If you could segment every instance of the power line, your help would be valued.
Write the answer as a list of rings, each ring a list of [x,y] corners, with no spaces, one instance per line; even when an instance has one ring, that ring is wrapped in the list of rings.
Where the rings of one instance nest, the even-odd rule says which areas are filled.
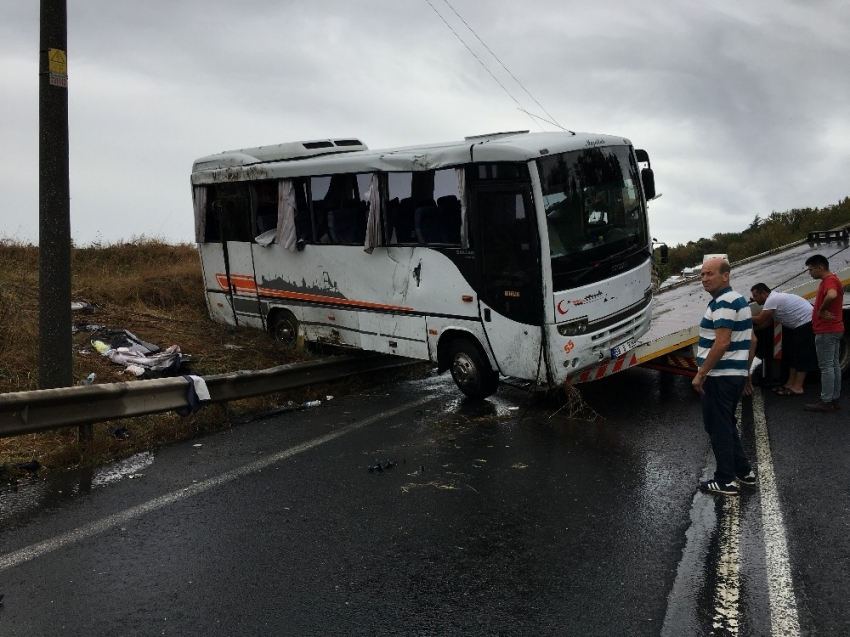
[[[528,113],[523,109],[521,104],[490,70],[487,66],[475,53],[440,13],[432,3],[431,0],[425,0],[433,10],[470,53],[497,83],[517,105],[522,112]],[[535,124],[537,124],[541,131],[544,130],[536,120],[529,115],[530,117]]]
[[[548,122],[562,129],[567,131],[556,120],[525,87],[520,81],[506,66],[500,59],[487,45],[464,19],[447,0],[444,0],[445,3],[484,47],[511,77],[541,109],[552,121]]]
[[[522,108],[517,109],[521,111],[532,117],[557,127],[566,132],[569,132],[575,135],[575,132],[566,129],[558,124],[557,122],[548,120],[532,113]]]

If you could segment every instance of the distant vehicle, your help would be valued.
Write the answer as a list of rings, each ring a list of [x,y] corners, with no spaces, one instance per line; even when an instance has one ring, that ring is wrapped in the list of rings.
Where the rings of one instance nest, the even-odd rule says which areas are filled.
[[[648,329],[652,306],[650,237],[646,201],[656,195],[648,154],[621,137],[568,133],[533,133],[523,131],[466,138],[462,141],[374,151],[355,139],[331,139],[236,150],[197,159],[192,173],[195,225],[210,315],[217,321],[268,329],[281,341],[293,344],[302,339],[435,361],[440,371],[449,369],[460,390],[476,399],[494,393],[501,374],[551,386],[562,383],[570,373],[624,355]]]
[[[665,281],[661,283],[660,288],[661,289],[668,287],[682,280],[683,277],[673,275],[665,280]]]

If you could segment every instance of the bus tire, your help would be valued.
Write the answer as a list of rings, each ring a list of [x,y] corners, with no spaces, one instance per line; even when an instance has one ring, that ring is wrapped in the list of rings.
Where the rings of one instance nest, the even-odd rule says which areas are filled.
[[[498,372],[492,369],[486,357],[477,345],[464,338],[458,338],[453,341],[450,347],[450,369],[453,380],[461,391],[471,398],[480,400],[489,397],[497,390],[499,381]]]
[[[270,332],[275,340],[288,347],[292,348],[296,347],[298,340],[298,322],[294,315],[288,310],[276,310],[269,324]]]

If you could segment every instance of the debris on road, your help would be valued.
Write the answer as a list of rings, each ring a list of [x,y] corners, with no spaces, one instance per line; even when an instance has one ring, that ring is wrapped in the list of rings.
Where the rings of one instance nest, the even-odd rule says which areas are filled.
[[[85,313],[94,313],[95,307],[91,304],[87,302],[83,301],[78,301],[74,302],[71,302],[71,311],[81,311]]]
[[[109,433],[115,437],[120,440],[124,440],[129,439],[130,435],[126,426],[121,427],[110,427],[108,430]]]
[[[116,364],[125,367],[125,371],[135,376],[160,377],[177,375],[184,360],[180,347],[175,344],[163,350],[158,346],[143,340],[128,330],[121,328],[113,328],[97,325],[78,324],[72,327],[74,332],[89,331],[93,333],[91,344],[96,351]]]
[[[199,411],[211,402],[211,396],[207,387],[206,382],[202,377],[195,375],[185,375],[182,377],[188,381],[187,394],[187,398],[188,406],[179,408],[175,410],[178,415],[185,416]]]
[[[382,462],[376,459],[373,465],[369,465],[368,469],[370,473],[375,473],[373,472],[381,473],[386,470],[391,469],[397,465],[397,462],[392,458],[390,458],[382,463]]]
[[[254,414],[249,414],[231,419],[231,424],[243,424],[269,418],[278,415],[294,411],[312,408],[321,405],[322,401],[320,400],[307,401],[301,404],[297,404],[290,400],[286,404],[267,411]],[[332,399],[332,396],[327,396],[326,400]]]
[[[93,384],[96,378],[96,373],[92,372],[85,379],[78,381],[77,385],[85,386]]]
[[[72,324],[72,334],[85,331],[92,332],[96,332],[107,328],[103,325],[83,323]]]
[[[572,419],[577,419],[591,421],[601,419],[601,416],[591,407],[585,402],[581,393],[576,387],[566,381],[563,385],[565,396],[564,404],[547,418],[549,419],[566,409],[566,417]]]

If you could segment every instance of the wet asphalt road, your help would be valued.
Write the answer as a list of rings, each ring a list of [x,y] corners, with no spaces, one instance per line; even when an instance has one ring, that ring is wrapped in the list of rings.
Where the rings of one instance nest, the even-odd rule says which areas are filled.
[[[763,400],[747,401],[742,410],[742,437],[757,469],[773,469],[780,520],[770,511],[771,492],[767,485],[734,501],[695,493],[696,480],[714,468],[701,423],[699,403],[687,379],[637,369],[581,387],[586,403],[602,416],[600,420],[570,419],[561,405],[533,400],[524,391],[505,386],[483,404],[463,401],[447,376],[399,381],[325,403],[321,407],[235,427],[232,430],[137,457],[101,470],[42,481],[0,494],[0,635],[850,635],[850,515],[847,483],[849,401],[843,414],[812,415],[801,411],[803,398],[779,398],[766,391]],[[769,435],[769,455],[756,464],[760,412]],[[381,472],[367,468],[392,459],[398,464]]]

